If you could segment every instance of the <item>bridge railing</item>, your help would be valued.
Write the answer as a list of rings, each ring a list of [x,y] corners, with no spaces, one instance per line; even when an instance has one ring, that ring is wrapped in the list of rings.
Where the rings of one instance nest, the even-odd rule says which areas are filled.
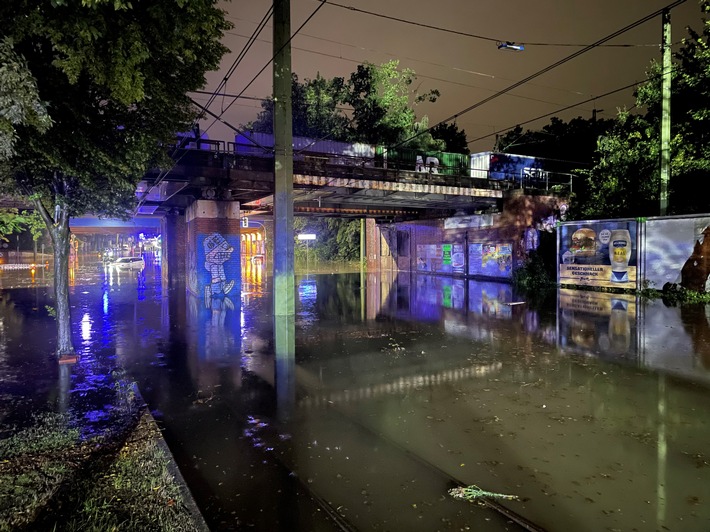
[[[502,179],[492,179],[488,172],[477,170],[474,178],[467,169],[439,165],[435,168],[423,167],[418,170],[405,163],[365,157],[340,154],[329,154],[310,152],[294,152],[293,169],[296,174],[349,179],[362,179],[369,180],[496,190],[524,189],[528,191],[567,194],[572,192],[572,174],[567,174],[537,171],[506,176]],[[229,168],[234,170],[264,172],[273,172],[273,153],[263,150],[245,155],[236,153],[234,143],[219,141],[209,141],[214,149],[183,148],[178,150],[175,159],[181,164],[199,166]],[[227,151],[221,151],[225,145]]]

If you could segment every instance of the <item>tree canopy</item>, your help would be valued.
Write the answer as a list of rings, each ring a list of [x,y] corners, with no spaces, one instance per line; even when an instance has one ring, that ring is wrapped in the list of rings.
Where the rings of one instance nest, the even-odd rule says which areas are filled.
[[[0,42],[0,161],[6,161],[15,154],[14,146],[17,140],[17,126],[34,127],[40,132],[44,132],[51,126],[51,120],[48,115],[44,104],[40,101],[36,82],[28,68],[26,61],[14,51],[12,38],[6,36]]]
[[[524,130],[519,125],[496,139],[494,150],[500,152],[554,159],[562,159],[579,164],[581,167],[591,166],[594,160],[596,145],[598,138],[609,131],[614,125],[614,120],[606,119],[585,119],[581,117],[574,118],[567,122],[557,117],[551,117],[550,122],[538,130]]]
[[[55,2],[53,8],[39,0],[4,3],[0,10],[3,26],[12,28],[13,53],[20,57],[35,80],[40,101],[44,103],[53,124],[50,132],[24,125],[15,126],[19,141],[15,147],[16,152],[2,173],[4,184],[12,190],[38,198],[52,214],[56,203],[65,205],[72,216],[88,212],[104,215],[124,215],[135,199],[135,183],[151,165],[167,162],[161,144],[172,140],[176,131],[187,129],[196,115],[185,93],[205,85],[204,71],[216,67],[225,50],[218,40],[227,26],[211,0],[134,3],[93,1],[88,4],[76,1]]]
[[[635,91],[636,105],[642,112],[634,114],[621,110],[612,131],[598,140],[595,165],[585,174],[590,192],[581,205],[581,214],[588,217],[645,216],[658,214],[660,179],[660,127],[662,98],[661,87],[662,67],[655,61],[647,73],[647,81]],[[710,92],[710,22],[706,19],[701,33],[690,29],[678,52],[674,54],[675,64],[672,72],[671,121],[671,169],[668,214],[680,214],[708,212],[707,198],[710,193]],[[710,13],[710,2],[703,0],[700,5],[704,14]]]
[[[370,63],[360,64],[347,80],[338,77],[328,80],[318,74],[315,79],[305,79],[301,82],[294,73],[292,83],[293,135],[350,142],[355,141],[373,144],[394,145],[412,137],[418,132],[427,128],[428,122],[427,117],[417,120],[414,107],[424,101],[435,102],[440,93],[435,89],[422,93],[412,88],[416,75],[412,69],[400,69],[398,61],[393,60],[378,66]],[[253,131],[273,133],[273,98],[268,98],[262,102],[262,110],[256,120],[242,127]],[[438,140],[428,132],[417,137],[407,144],[408,149],[438,150],[444,148],[445,142]],[[441,134],[453,139],[457,135],[441,129]],[[460,146],[462,133],[465,145],[465,133],[458,132],[458,142]]]
[[[465,130],[459,130],[455,123],[440,123],[433,127],[430,131],[432,137],[436,140],[443,142],[442,150],[446,152],[455,153],[459,153],[468,155],[470,152],[466,135]]]
[[[229,26],[215,0],[172,0],[131,2],[118,0],[20,0],[0,4],[0,23],[5,30],[4,50],[19,78],[0,92],[0,116],[8,118],[20,86],[29,87],[28,99],[19,106],[27,112],[11,120],[12,149],[5,161],[0,163],[0,192],[23,195],[32,201],[50,231],[55,251],[55,287],[59,333],[58,353],[72,353],[66,276],[69,245],[68,217],[84,214],[125,217],[136,202],[136,184],[150,167],[170,164],[163,145],[173,141],[176,132],[187,130],[197,115],[186,93],[205,85],[205,72],[216,68],[226,50],[219,40]],[[7,123],[0,125],[7,132]]]
[[[327,138],[338,141],[349,141],[351,137],[350,121],[348,117],[343,114],[341,107],[344,101],[346,89],[344,79],[337,77],[330,80],[325,79],[319,73],[314,80],[305,78],[303,82],[299,81],[297,74],[292,73],[292,113],[293,135],[314,138]],[[255,121],[245,127],[255,132],[273,133],[273,115],[274,105],[273,98],[268,98],[262,101],[262,110]]]

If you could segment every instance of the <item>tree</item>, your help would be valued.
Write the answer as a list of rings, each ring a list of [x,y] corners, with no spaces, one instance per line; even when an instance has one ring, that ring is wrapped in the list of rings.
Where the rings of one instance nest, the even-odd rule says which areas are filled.
[[[348,141],[351,137],[350,120],[342,111],[339,106],[343,104],[345,96],[345,86],[344,79],[337,77],[328,81],[319,74],[313,80],[307,79],[300,83],[295,72],[292,76],[292,113],[293,135],[314,138],[325,138],[338,141]],[[246,125],[245,128],[256,132],[273,133],[273,97],[262,100],[262,110],[255,121]]]
[[[352,114],[356,139],[371,144],[395,145],[412,137],[420,131],[426,129],[426,118],[423,123],[417,122],[413,107],[424,101],[435,102],[440,94],[438,90],[434,89],[424,93],[412,90],[411,86],[416,78],[414,71],[410,69],[399,70],[399,61],[393,60],[379,66],[369,63],[358,65],[356,72],[352,73],[347,84],[348,92],[346,102],[354,108]],[[439,149],[443,146],[433,140],[430,133],[419,135],[406,147],[416,149]]]
[[[20,0],[0,5],[0,21],[11,39],[12,53],[25,64],[37,87],[38,100],[45,103],[52,126],[48,132],[20,123],[15,126],[17,138],[13,154],[0,168],[0,182],[6,191],[22,194],[31,201],[49,230],[54,249],[54,285],[58,332],[57,351],[58,356],[73,354],[68,288],[69,218],[86,213],[102,216],[126,217],[135,205],[136,184],[150,167],[170,165],[162,144],[172,142],[175,132],[187,130],[198,114],[185,93],[203,87],[207,70],[216,68],[226,50],[218,41],[229,27],[223,12],[215,7],[216,0],[173,0],[132,2],[113,0]],[[8,103],[3,99],[0,114],[5,114]]]
[[[459,130],[457,125],[454,123],[440,123],[433,127],[430,132],[433,138],[444,142],[443,151],[454,153],[459,153],[468,155],[470,152],[465,131],[466,130]]]
[[[435,89],[422,94],[410,88],[416,77],[412,69],[399,70],[398,61],[391,61],[380,66],[368,63],[360,64],[347,81],[339,77],[328,80],[318,74],[314,80],[306,79],[300,83],[296,74],[292,74],[292,99],[293,135],[349,142],[353,141],[374,144],[393,145],[412,137],[419,132],[427,129],[428,121],[426,117],[417,122],[413,106],[424,101],[435,102],[440,93]],[[273,133],[273,97],[262,101],[262,110],[255,121],[245,125],[243,128],[258,132]],[[436,140],[429,132],[419,135],[407,144],[407,148],[425,150],[439,150],[444,148],[445,142]],[[352,116],[348,117],[343,110],[344,105],[352,106]]]
[[[646,118],[623,111],[619,115],[611,132],[598,140],[597,147],[598,160],[592,169],[580,170],[581,175],[586,178],[587,192],[583,195],[578,194],[579,204],[574,210],[577,215],[588,218],[605,217],[632,217],[648,215],[657,203],[659,178],[658,161],[660,144],[658,140],[658,125],[648,121]]]
[[[40,101],[36,82],[29,71],[26,61],[15,53],[13,49],[13,40],[9,37],[5,37],[0,42],[0,111],[0,161],[5,161],[14,155],[14,147],[17,140],[16,127],[21,126],[35,127],[40,132],[45,132],[52,124],[44,104]]]
[[[316,234],[316,240],[308,244],[298,241],[294,252],[305,260],[306,245],[312,257],[322,261],[336,261],[349,262],[358,260],[360,255],[360,221],[335,218],[320,218],[294,217],[294,229],[296,233],[304,232]]]
[[[26,222],[24,217],[20,215],[17,209],[11,208],[0,209],[0,241],[8,242],[7,236],[14,233],[21,233],[26,227]]]
[[[658,213],[660,170],[660,124],[662,99],[661,90],[661,66],[655,61],[647,74],[647,81],[636,90],[636,107],[645,112],[634,115],[622,110],[612,131],[598,142],[596,164],[586,175],[590,186],[589,200],[583,207],[583,214],[590,217],[607,216],[646,216]],[[707,198],[710,193],[710,75],[710,22],[705,19],[702,34],[691,30],[675,57],[676,63],[672,74],[671,125],[671,169],[668,214],[683,214],[707,211]],[[700,5],[704,14],[710,13],[710,2],[703,0]]]
[[[544,125],[540,130],[524,130],[521,126],[517,126],[501,136],[497,138],[494,150],[499,152],[553,159],[561,159],[577,163],[580,167],[591,166],[594,161],[597,140],[602,135],[608,132],[615,124],[614,120],[604,119],[599,120],[577,117],[567,122],[557,117],[552,117],[549,124]]]

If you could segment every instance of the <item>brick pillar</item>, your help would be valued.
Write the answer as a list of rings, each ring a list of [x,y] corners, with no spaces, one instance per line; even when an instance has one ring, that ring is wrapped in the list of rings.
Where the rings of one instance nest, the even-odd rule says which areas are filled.
[[[186,276],[187,234],[185,216],[180,214],[176,211],[171,211],[162,219],[161,224],[162,241],[161,250],[162,261],[161,265],[162,283],[168,287],[173,287],[175,284],[185,280]]]
[[[241,285],[239,202],[197,200],[186,210],[187,232],[187,290],[192,294],[204,299],[206,305],[211,307],[211,301],[227,298],[235,299],[238,305]]]

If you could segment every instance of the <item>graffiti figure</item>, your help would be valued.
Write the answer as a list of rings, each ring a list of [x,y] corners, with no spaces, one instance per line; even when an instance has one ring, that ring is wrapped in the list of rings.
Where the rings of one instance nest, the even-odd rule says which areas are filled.
[[[230,292],[234,285],[234,280],[227,282],[223,264],[229,260],[234,249],[220,233],[214,233],[204,239],[203,245],[205,253],[205,267],[209,272],[211,276],[210,284],[205,286],[205,300],[206,304],[212,298],[225,296]]]

